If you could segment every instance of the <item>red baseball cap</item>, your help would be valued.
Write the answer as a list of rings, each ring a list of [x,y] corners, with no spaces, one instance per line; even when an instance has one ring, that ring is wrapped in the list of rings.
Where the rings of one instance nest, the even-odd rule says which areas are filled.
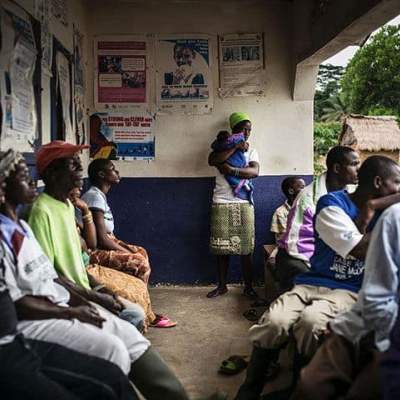
[[[39,175],[42,176],[48,166],[56,159],[73,157],[78,151],[89,148],[89,145],[76,145],[68,143],[60,140],[56,140],[51,142],[40,147],[37,153],[36,158],[36,164],[37,170]]]

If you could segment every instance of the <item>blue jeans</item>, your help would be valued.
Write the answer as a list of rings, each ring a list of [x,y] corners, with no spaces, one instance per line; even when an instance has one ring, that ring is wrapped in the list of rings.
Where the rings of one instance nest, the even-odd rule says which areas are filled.
[[[119,313],[119,317],[124,320],[125,320],[130,323],[137,328],[139,332],[143,332],[144,326],[145,317],[145,313],[143,309],[140,305],[133,303],[129,302],[123,302],[125,309]]]

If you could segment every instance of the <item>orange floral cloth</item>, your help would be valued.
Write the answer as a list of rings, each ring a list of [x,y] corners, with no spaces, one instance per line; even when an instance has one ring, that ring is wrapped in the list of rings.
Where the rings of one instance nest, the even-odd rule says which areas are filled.
[[[103,266],[127,273],[136,277],[144,281],[144,276],[151,271],[148,254],[144,248],[142,247],[130,244],[116,238],[115,236],[108,234],[109,238],[121,246],[127,249],[127,252],[116,250],[104,250],[98,249],[91,252],[90,257],[90,264],[99,264]]]
[[[90,264],[87,268],[88,274],[94,278],[98,282],[114,293],[132,302],[140,305],[145,312],[146,318],[145,325],[146,327],[156,319],[156,317],[152,310],[150,298],[147,286],[143,281],[138,278],[116,270],[95,264]]]

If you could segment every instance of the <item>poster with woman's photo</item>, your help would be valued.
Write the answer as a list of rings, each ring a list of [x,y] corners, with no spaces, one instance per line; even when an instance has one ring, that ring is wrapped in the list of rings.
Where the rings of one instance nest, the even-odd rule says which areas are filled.
[[[95,85],[95,107],[99,109],[106,109],[136,106],[137,107],[145,106],[148,101],[147,69],[148,59],[148,44],[146,38],[130,38],[118,36],[111,37],[97,38],[95,44],[95,60],[96,64]]]
[[[167,36],[158,37],[156,43],[156,59],[157,81],[156,90],[158,111],[179,111],[187,113],[199,114],[211,112],[213,103],[212,78],[210,66],[212,58],[210,44],[210,38],[206,35],[189,35]]]
[[[250,33],[248,34],[228,34],[219,37],[219,60],[220,82],[219,93],[221,97],[248,96],[258,96],[263,95],[264,91],[265,70],[264,65],[263,37],[262,33]]]

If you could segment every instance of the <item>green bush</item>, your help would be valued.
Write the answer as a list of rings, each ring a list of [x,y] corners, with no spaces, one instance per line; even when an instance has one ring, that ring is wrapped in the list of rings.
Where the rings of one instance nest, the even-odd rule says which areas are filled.
[[[391,114],[398,115],[400,112],[400,59],[399,55],[400,43],[400,25],[396,26],[385,26],[362,47],[356,53],[347,66],[340,85],[345,102],[352,113],[370,115],[371,111],[376,115],[386,108]]]
[[[337,145],[342,126],[341,122],[332,122],[328,123],[318,122],[314,122],[314,173],[318,174],[322,173],[325,169],[325,165],[324,163],[325,157],[328,152],[333,146]]]

